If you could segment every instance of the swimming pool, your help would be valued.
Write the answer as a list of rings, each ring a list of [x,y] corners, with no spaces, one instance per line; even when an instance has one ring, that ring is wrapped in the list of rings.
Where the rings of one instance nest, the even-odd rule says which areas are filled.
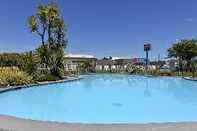
[[[197,82],[188,81],[181,78],[169,77],[147,77],[131,75],[107,75],[94,75],[86,76],[81,80],[63,83],[42,86],[13,91],[0,94],[0,114],[13,116],[21,118],[46,121],[51,121],[75,123],[149,123],[156,122],[154,123],[173,122],[186,122],[197,121]]]

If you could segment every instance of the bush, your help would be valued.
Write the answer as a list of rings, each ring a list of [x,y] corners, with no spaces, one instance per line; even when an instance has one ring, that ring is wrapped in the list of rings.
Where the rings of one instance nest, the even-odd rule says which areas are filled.
[[[34,81],[38,82],[49,81],[54,81],[62,79],[63,78],[60,78],[57,76],[51,74],[50,70],[44,67],[41,67],[36,70],[31,74],[34,80]]]
[[[38,81],[40,82],[45,81],[55,81],[60,80],[60,78],[52,75],[50,74],[46,74],[48,75],[40,75],[37,80]]]
[[[31,76],[30,76],[26,73],[22,71],[21,71],[16,67],[2,67],[4,68],[0,68],[0,87],[12,86],[21,85],[29,84],[34,82]]]
[[[156,76],[175,76],[176,74],[175,73],[171,71],[167,71],[155,70],[149,70],[146,72],[143,73],[146,74]]]
[[[175,73],[171,71],[160,71],[159,74],[161,76],[175,76]]]
[[[4,67],[19,66],[21,63],[20,58],[21,60],[21,55],[18,53],[0,53],[0,66]]]

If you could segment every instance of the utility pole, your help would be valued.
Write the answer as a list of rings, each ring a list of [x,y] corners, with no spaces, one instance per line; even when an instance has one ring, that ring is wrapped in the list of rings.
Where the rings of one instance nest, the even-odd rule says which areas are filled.
[[[146,53],[146,72],[148,68],[148,64],[149,54],[148,53],[151,49],[151,44],[144,44],[144,50]]]

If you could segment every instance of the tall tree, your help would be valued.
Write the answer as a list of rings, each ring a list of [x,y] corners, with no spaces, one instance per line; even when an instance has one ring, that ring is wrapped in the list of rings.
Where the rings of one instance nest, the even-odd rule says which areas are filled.
[[[185,61],[187,62],[187,68],[188,70],[191,66],[191,62],[192,58],[196,57],[197,55],[197,40],[193,39],[189,40],[183,40],[176,42],[178,43],[173,44],[173,46],[172,47],[168,49],[168,53],[169,57],[174,57],[178,59],[179,59],[179,62],[182,69],[182,62]]]
[[[50,69],[51,73],[51,74],[56,76],[61,77],[61,70],[63,69],[63,65],[64,49],[65,48],[67,43],[66,34],[66,30],[64,22],[57,5],[53,3],[51,3],[47,5],[39,5],[37,9],[37,13],[34,15],[29,17],[29,27],[31,32],[35,33],[39,36],[40,36],[42,44],[37,50],[38,54],[39,55],[41,59],[41,63],[45,65],[46,67]]]

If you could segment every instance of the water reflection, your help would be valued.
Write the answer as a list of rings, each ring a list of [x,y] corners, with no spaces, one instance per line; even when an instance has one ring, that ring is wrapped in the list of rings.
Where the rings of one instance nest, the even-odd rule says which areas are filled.
[[[193,103],[197,103],[197,82],[189,81],[185,80],[181,78],[177,78],[179,79],[174,79],[166,80],[167,86],[166,91],[171,94],[172,94],[174,98],[178,100],[179,102],[184,103],[192,104]]]
[[[149,87],[149,79],[146,79],[145,82],[146,84],[144,92],[144,97],[151,97],[151,93]]]
[[[119,87],[123,87],[123,88],[127,86],[131,88],[140,88],[144,89],[143,93],[145,98],[146,97],[149,98],[153,96],[151,95],[157,95],[158,92],[165,94],[166,96],[173,97],[178,101],[184,103],[186,102],[189,103],[197,102],[197,82],[187,81],[180,78],[166,77],[161,77],[149,78],[140,76],[124,75],[101,75],[97,75],[95,81],[95,78],[90,79],[84,84],[87,84],[86,87],[91,87],[98,86],[95,84],[102,83],[101,86],[101,87],[108,86],[110,85],[115,87]],[[152,92],[156,93],[154,94],[150,93]],[[117,85],[117,84],[121,84],[118,86]],[[115,85],[115,86],[113,85],[114,83]]]

